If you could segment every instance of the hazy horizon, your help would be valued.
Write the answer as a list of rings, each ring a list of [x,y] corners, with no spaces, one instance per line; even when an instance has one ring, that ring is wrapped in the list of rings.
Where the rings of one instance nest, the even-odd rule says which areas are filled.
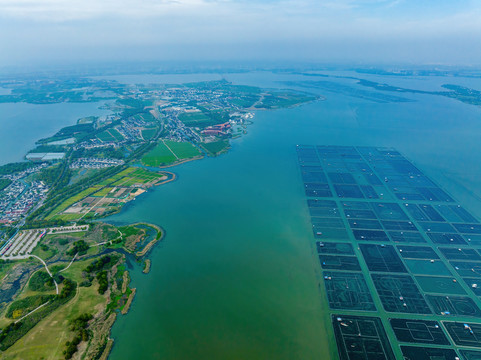
[[[481,49],[478,45],[481,37],[481,4],[471,0],[450,1],[443,0],[433,3],[428,1],[378,0],[318,0],[261,0],[144,0],[139,2],[132,0],[109,1],[76,0],[66,3],[59,0],[0,0],[0,66],[23,66],[99,62],[170,61],[199,62],[208,61],[257,62],[296,62],[404,64],[419,64],[477,66],[481,65]]]

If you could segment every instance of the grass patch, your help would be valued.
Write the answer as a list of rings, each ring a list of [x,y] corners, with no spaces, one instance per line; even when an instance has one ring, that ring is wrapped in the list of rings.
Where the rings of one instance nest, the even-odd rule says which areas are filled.
[[[84,313],[90,313],[100,304],[105,304],[105,298],[97,293],[96,286],[78,288],[78,294],[67,306],[63,306],[42,320],[21,339],[8,349],[2,355],[2,359],[23,359],[27,360],[32,359],[57,359],[64,358],[62,353],[64,349],[64,345],[66,341],[71,339],[74,333],[66,325]]]
[[[212,121],[212,119],[207,116],[202,112],[193,112],[189,113],[183,113],[178,116],[179,120],[183,122],[186,126],[200,127],[204,127],[215,124],[216,123]]]
[[[0,191],[1,191],[10,185],[13,182],[9,179],[7,179],[1,178],[0,181]]]
[[[53,218],[53,216],[62,212],[72,205],[76,203],[86,197],[92,194],[100,189],[102,187],[99,185],[94,185],[94,186],[87,189],[69,198],[55,208],[46,218],[46,220],[49,220]]]
[[[106,130],[98,134],[97,135],[96,137],[103,142],[111,142],[115,140],[115,138]]]
[[[183,159],[190,158],[200,155],[200,151],[194,146],[191,143],[187,142],[178,142],[166,141],[166,145],[170,148],[179,159]]]
[[[22,299],[14,301],[9,307],[6,314],[6,317],[12,319],[16,319],[20,318],[44,303],[55,298],[55,296],[49,295],[35,295],[27,297]]]
[[[83,281],[82,273],[86,267],[90,265],[92,262],[96,260],[97,259],[87,259],[89,260],[79,261],[74,261],[68,269],[60,273],[66,277],[71,278],[80,283],[81,282]],[[59,263],[65,268],[68,264],[63,263]]]
[[[75,184],[89,177],[94,175],[100,171],[97,169],[72,169],[71,172],[70,185]]]
[[[102,189],[94,194],[93,196],[98,197],[103,197],[108,195],[113,189],[113,187],[109,187],[107,186]]]
[[[149,140],[153,138],[156,133],[158,129],[156,128],[150,128],[142,130],[142,136],[144,139],[145,140]]]
[[[29,281],[29,285],[28,286],[29,290],[36,291],[49,291],[55,289],[55,287],[52,279],[49,274],[45,271],[44,270],[40,270],[35,273],[32,276]]]
[[[155,117],[149,112],[142,112],[144,113],[140,113],[133,116],[133,118],[141,120],[148,122],[152,122],[156,121]]]
[[[221,141],[217,141],[208,143],[202,143],[201,146],[210,154],[214,156],[215,156],[223,152],[228,149],[230,145],[228,140],[219,140]]]
[[[158,143],[156,147],[144,156],[141,161],[144,165],[149,166],[156,167],[162,165],[166,165],[171,164],[178,161],[195,157],[201,155],[200,151],[196,147],[191,144],[186,142],[163,141]]]
[[[46,317],[50,314],[73,298],[77,290],[77,284],[66,278],[62,283],[62,289],[59,295],[55,295],[46,297],[32,296],[16,301],[11,304],[7,313],[9,315],[10,310],[17,311],[22,314],[17,317],[21,317],[41,305],[43,306],[20,321],[11,323],[7,326],[3,328],[0,334],[0,350],[5,351],[20,340],[33,328]]]
[[[58,220],[69,221],[75,221],[81,218],[84,214],[77,214],[71,213],[73,214],[57,214],[52,217],[52,219]]]
[[[97,138],[104,142],[110,142],[121,141],[124,139],[122,135],[114,128],[109,129],[105,130],[104,131],[98,134],[97,133]]]
[[[111,129],[109,129],[110,134],[118,141],[120,141],[124,140],[124,137],[122,135],[117,129],[113,128]]]
[[[147,166],[151,166],[155,167],[161,165],[170,164],[176,161],[177,159],[176,157],[163,142],[159,142],[154,149],[153,149],[142,158],[141,162]]]
[[[45,241],[44,239],[44,241],[38,244],[32,252],[33,255],[36,255],[45,260],[46,260],[52,257],[57,253],[57,249],[44,245]]]
[[[16,262],[14,262],[10,260],[5,260],[1,259],[0,262],[0,279],[3,279],[6,274],[8,273],[15,263]]]

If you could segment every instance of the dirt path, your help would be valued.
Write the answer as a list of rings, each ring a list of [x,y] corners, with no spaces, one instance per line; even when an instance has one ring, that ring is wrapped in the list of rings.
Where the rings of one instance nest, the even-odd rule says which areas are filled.
[[[179,158],[172,150],[165,142],[164,140],[162,141],[163,143],[175,157],[178,161],[179,159]]]
[[[77,252],[67,267],[59,271],[59,273],[64,271],[68,269],[72,264],[76,258],[78,254]]]
[[[97,205],[105,199],[108,195],[107,193],[106,195],[101,198],[90,207],[87,211],[88,212],[86,212],[78,219],[76,220],[78,221],[82,219]]]
[[[256,110],[256,106],[262,103],[265,98],[265,94],[261,94],[260,98],[252,105],[251,106],[251,107],[247,109],[250,110]]]
[[[14,322],[16,323],[22,320],[33,313],[49,303],[51,301],[47,301],[47,302],[39,306],[33,310],[31,311],[30,312],[19,319]]]

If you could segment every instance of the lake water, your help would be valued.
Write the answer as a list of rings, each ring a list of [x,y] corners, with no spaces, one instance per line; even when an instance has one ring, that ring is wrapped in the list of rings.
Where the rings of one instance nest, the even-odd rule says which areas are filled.
[[[11,89],[2,87],[0,87],[0,95],[10,95],[11,93]]]
[[[329,338],[326,306],[319,290],[319,266],[314,251],[309,219],[295,152],[295,144],[367,145],[396,147],[477,216],[481,216],[480,186],[481,182],[481,112],[479,108],[441,97],[421,95],[408,95],[414,102],[380,104],[319,90],[327,99],[293,109],[258,112],[246,136],[233,142],[231,151],[221,157],[193,162],[169,169],[179,174],[177,181],[157,188],[141,197],[122,212],[108,220],[116,223],[153,222],[166,230],[165,240],[151,253],[152,269],[148,276],[137,271],[132,274],[132,285],[139,290],[128,316],[120,316],[111,333],[115,343],[110,359],[148,358],[153,359],[326,359],[333,356],[334,339]],[[226,78],[240,84],[283,87],[278,81],[300,79],[300,76],[254,73],[250,74],[227,74]],[[439,88],[439,77],[431,84],[422,83],[424,88]],[[456,83],[456,78],[448,78],[445,83]],[[409,84],[415,87],[418,80],[413,79]],[[384,76],[384,82],[390,83],[391,78]],[[351,79],[342,82],[355,84]]]
[[[71,103],[49,104],[5,103],[0,104],[0,165],[11,162],[22,161],[26,153],[35,147],[35,142],[39,139],[54,135],[59,130],[63,127],[76,124],[77,119],[87,116],[94,115],[101,116],[112,112],[97,108],[105,103],[97,102],[95,103]]]

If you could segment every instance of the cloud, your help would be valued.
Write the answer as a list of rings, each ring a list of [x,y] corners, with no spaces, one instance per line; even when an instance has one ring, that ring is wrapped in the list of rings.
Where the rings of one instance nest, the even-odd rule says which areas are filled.
[[[185,58],[192,56],[218,58],[291,58],[297,56],[309,60],[333,58],[366,59],[425,59],[431,52],[433,60],[438,54],[445,61],[462,58],[467,62],[481,61],[476,40],[481,37],[480,6],[467,0],[437,0],[435,9],[429,0],[404,1],[400,0],[145,0],[0,0],[0,63],[14,62],[20,59],[56,58],[79,59],[100,57]],[[450,55],[445,48],[456,44],[457,53]],[[428,53],[423,58],[420,53]]]
[[[0,0],[1,17],[14,18],[25,18],[43,21],[58,21],[85,20],[97,18],[105,16],[113,17],[117,16],[144,17],[150,17],[165,14],[174,11],[181,11],[194,8],[206,4],[204,0],[144,0],[140,1],[130,0],[104,0],[100,1],[92,0],[72,0],[68,1],[60,0]]]

